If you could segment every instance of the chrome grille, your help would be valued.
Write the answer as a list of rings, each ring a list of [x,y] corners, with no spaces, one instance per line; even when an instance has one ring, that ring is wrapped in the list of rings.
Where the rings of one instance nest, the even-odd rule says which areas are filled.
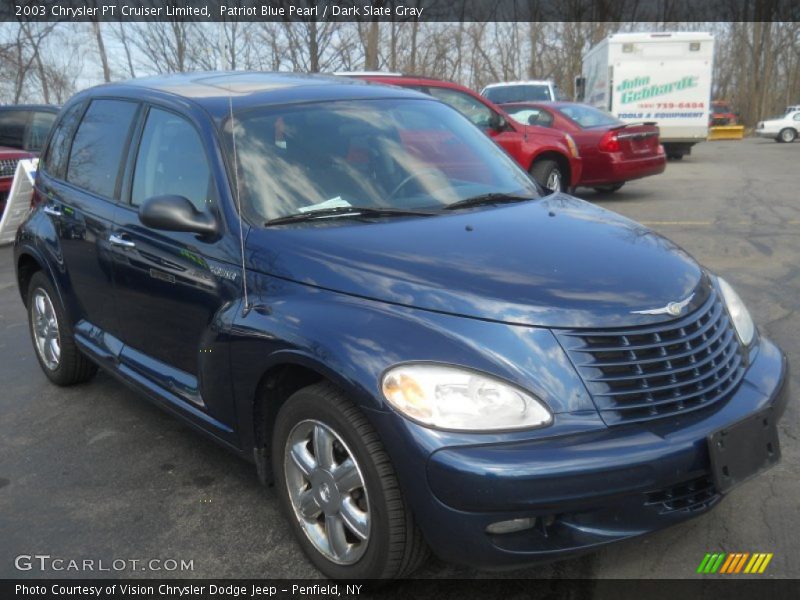
[[[739,384],[745,369],[743,352],[728,314],[716,293],[712,291],[702,306],[686,317],[654,326],[636,327],[613,330],[574,330],[557,332],[558,337],[583,379],[604,421],[609,425],[654,419],[688,412],[709,406],[728,398]]]
[[[0,177],[13,177],[15,173],[17,164],[20,159],[2,159],[0,162]]]

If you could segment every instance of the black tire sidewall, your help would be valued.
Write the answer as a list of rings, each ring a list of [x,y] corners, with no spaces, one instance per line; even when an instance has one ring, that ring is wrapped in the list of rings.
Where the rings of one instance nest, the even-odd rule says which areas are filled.
[[[794,142],[797,137],[797,132],[790,128],[786,128],[781,130],[778,136],[779,141],[785,143],[789,143]],[[784,133],[788,131],[792,133],[791,139],[788,140],[784,139]]]
[[[46,376],[54,382],[60,383],[64,373],[64,358],[63,354],[65,337],[67,334],[65,313],[62,309],[60,299],[49,279],[40,271],[33,275],[28,288],[27,303],[29,332],[37,360]],[[40,289],[47,294],[55,312],[58,323],[59,344],[62,351],[58,366],[54,369],[50,369],[44,362],[36,346],[33,318],[34,304],[33,300],[35,293]]]
[[[271,450],[272,465],[275,476],[275,486],[281,506],[304,552],[319,570],[329,577],[336,579],[382,578],[388,557],[391,543],[387,502],[376,467],[364,442],[346,415],[315,390],[316,385],[298,391],[288,399],[279,412],[275,425]],[[289,434],[297,423],[307,419],[320,421],[335,431],[343,440],[354,455],[365,481],[370,511],[370,532],[367,550],[360,560],[352,565],[339,565],[330,561],[317,550],[305,534],[294,513],[287,491],[283,461],[285,444]]]
[[[557,193],[565,191],[567,187],[563,172],[557,162],[550,160],[541,160],[541,161],[534,163],[529,171],[531,175],[541,186],[547,190],[546,183],[550,175],[554,171],[558,171],[559,175],[560,187],[562,189],[552,191],[552,193]]]

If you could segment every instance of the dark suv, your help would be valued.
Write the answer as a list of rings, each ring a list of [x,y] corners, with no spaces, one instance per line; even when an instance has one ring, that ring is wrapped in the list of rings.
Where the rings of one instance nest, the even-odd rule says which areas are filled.
[[[442,558],[488,569],[566,556],[684,521],[713,507],[733,486],[775,463],[779,456],[776,422],[788,402],[787,363],[781,351],[759,333],[735,291],[670,242],[628,219],[560,193],[545,197],[525,171],[458,112],[424,93],[336,78],[240,73],[185,75],[97,87],[76,95],[64,108],[43,154],[36,181],[35,208],[17,234],[14,263],[37,357],[46,376],[58,386],[85,382],[101,367],[254,465],[263,482],[272,482],[301,546],[324,573],[332,577],[397,577],[414,571],[431,547]]]

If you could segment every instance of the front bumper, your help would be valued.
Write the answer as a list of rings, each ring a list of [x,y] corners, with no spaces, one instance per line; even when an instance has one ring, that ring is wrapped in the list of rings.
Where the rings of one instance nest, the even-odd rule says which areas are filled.
[[[485,568],[505,568],[545,561],[585,552],[608,543],[648,533],[704,513],[718,503],[722,496],[712,486],[706,436],[770,405],[777,419],[783,412],[789,397],[787,360],[779,349],[763,337],[738,391],[722,407],[711,407],[707,412],[637,425],[633,424],[556,437],[499,443],[431,448],[431,441],[394,447],[400,438],[389,435],[386,443],[393,458],[399,450],[405,454],[397,469],[417,520],[433,551],[445,560]],[[487,525],[504,520],[537,517],[535,528],[494,536],[486,533]],[[415,451],[428,456],[413,459]]]

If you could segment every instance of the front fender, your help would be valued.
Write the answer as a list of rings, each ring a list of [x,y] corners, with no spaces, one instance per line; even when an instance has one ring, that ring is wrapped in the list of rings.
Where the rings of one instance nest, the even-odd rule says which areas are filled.
[[[256,291],[251,297],[254,308],[234,320],[231,336],[231,369],[241,433],[252,431],[252,406],[262,375],[277,365],[296,364],[312,369],[336,384],[367,413],[391,411],[383,399],[380,384],[381,374],[393,364],[414,361],[439,362],[463,366],[488,373],[526,389],[545,402],[554,413],[580,413],[595,418],[596,410],[583,384],[552,333],[542,328],[516,326],[419,310],[342,294],[266,276],[252,277]]]

